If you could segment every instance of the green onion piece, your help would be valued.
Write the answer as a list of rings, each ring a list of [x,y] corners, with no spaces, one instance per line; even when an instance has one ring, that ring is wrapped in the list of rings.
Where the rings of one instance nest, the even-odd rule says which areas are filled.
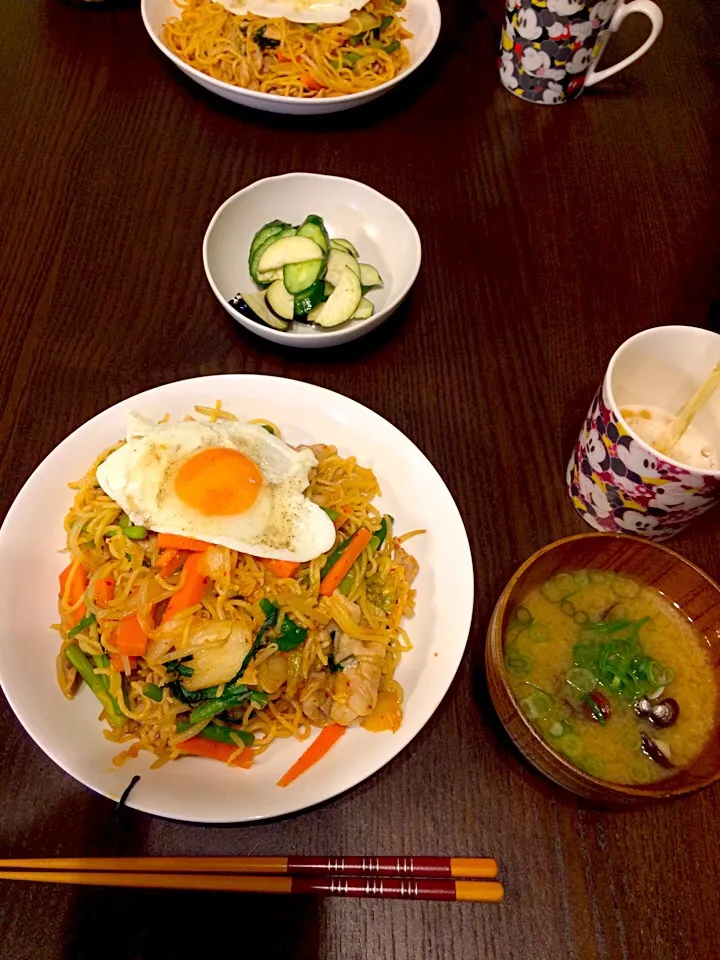
[[[395,52],[399,49],[401,45],[399,40],[393,41],[384,48],[387,54],[391,54]]]
[[[588,756],[582,761],[582,765],[585,771],[596,778],[603,778],[605,774],[605,764],[601,759],[595,756]]]
[[[557,603],[566,598],[573,592],[574,582],[571,575],[564,573],[560,573],[550,580],[547,581],[541,585],[541,594],[550,602]]]
[[[528,635],[532,642],[543,643],[549,642],[551,636],[549,628],[545,625],[540,623],[534,622],[528,629]]]
[[[642,784],[648,783],[653,779],[652,774],[652,761],[643,758],[639,758],[630,765],[630,775],[634,782]]]
[[[405,0],[392,0],[392,2],[399,6],[404,4]]]
[[[507,671],[513,675],[520,676],[527,675],[532,670],[532,660],[528,657],[514,650],[506,649],[505,656],[505,663]]]
[[[124,528],[124,535],[133,540],[138,540],[146,538],[148,534],[146,527],[138,525],[132,525]]]
[[[556,748],[567,756],[572,759],[580,756],[583,749],[583,744],[581,738],[575,734],[571,733],[562,738]]]
[[[354,576],[351,569],[342,581],[339,588],[342,595],[348,596],[353,586],[354,580]]]
[[[372,48],[377,49],[384,49],[385,47],[384,43],[378,40],[371,40],[368,45]]]
[[[590,693],[596,686],[596,678],[589,670],[577,667],[570,670],[566,676],[566,682],[578,692],[582,694]]]
[[[232,727],[220,726],[216,724],[210,723],[196,735],[218,742],[231,744],[235,744],[234,736],[240,739],[247,747],[254,743],[255,738],[252,733]],[[176,725],[177,732],[184,732],[190,728],[193,724],[188,721],[178,721]]]
[[[597,651],[594,645],[583,643],[573,646],[573,660],[575,665],[595,673],[597,666]]]
[[[547,717],[554,707],[554,698],[540,689],[536,689],[536,691],[520,701],[520,705],[527,717],[531,720],[538,720]]]
[[[620,738],[621,743],[628,749],[632,751],[639,751],[641,747],[640,732],[634,727],[629,727],[622,731]]]
[[[161,702],[163,698],[163,692],[160,687],[153,683],[146,683],[143,689],[144,695],[150,699],[157,702]]]
[[[340,515],[339,511],[332,508],[322,507],[321,508],[328,516],[333,522],[338,519]]]
[[[101,702],[108,720],[116,727],[124,726],[128,720],[120,711],[116,700],[110,696],[105,687],[102,677],[96,674],[90,661],[77,645],[71,645],[65,649],[65,657],[77,671],[97,698]]]
[[[96,622],[96,618],[94,614],[90,613],[83,618],[72,628],[67,632],[67,638],[71,639],[81,632],[87,629]]]
[[[632,621],[628,620],[611,620],[593,623],[589,623],[583,627],[583,635],[600,634],[608,634],[619,633],[631,626]]]
[[[558,573],[555,578],[555,586],[566,595],[570,591],[574,589],[576,585],[575,576],[569,573]]]
[[[381,31],[385,29],[392,24],[394,17],[390,16],[383,17],[377,30]]]
[[[521,605],[516,608],[515,613],[515,619],[524,626],[530,625],[533,621],[533,617],[529,609]]]
[[[655,660],[651,660],[647,670],[647,678],[653,688],[665,686],[672,682],[675,676],[674,671],[670,668],[662,665]]]
[[[132,525],[129,517],[126,513],[122,513],[117,521],[117,525],[123,530],[127,527]]]
[[[561,601],[560,608],[562,613],[569,617],[575,617],[576,609],[573,603],[566,599]]]
[[[548,733],[554,740],[574,734],[574,730],[571,723],[566,718],[558,721],[554,721],[548,729]]]
[[[320,27],[317,23],[311,23],[305,25],[305,28],[310,31],[314,33],[319,31]]]
[[[641,585],[637,582],[628,577],[620,576],[615,576],[612,581],[611,587],[615,595],[623,599],[631,599],[637,597],[641,591]]]
[[[360,54],[350,51],[343,51],[343,60],[344,64],[353,67],[359,60],[363,59],[364,54]]]
[[[272,435],[275,436],[275,431],[271,425],[267,424],[261,424],[261,427]]]
[[[337,69],[339,65],[338,61],[334,59],[329,59],[328,61],[331,66],[333,69]]]
[[[359,34],[355,35],[350,38],[349,42],[352,46],[356,46],[360,44],[363,40],[365,35],[363,32]]]

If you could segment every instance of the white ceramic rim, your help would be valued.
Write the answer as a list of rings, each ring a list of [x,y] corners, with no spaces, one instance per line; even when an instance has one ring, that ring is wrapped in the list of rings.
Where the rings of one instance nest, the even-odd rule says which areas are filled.
[[[407,224],[416,249],[415,253],[416,263],[414,271],[400,291],[382,310],[365,320],[351,321],[334,329],[312,331],[322,342],[313,343],[310,348],[319,348],[337,341],[344,342],[350,329],[356,339],[363,335],[360,331],[369,326],[373,329],[379,327],[406,297],[416,280],[422,263],[422,246],[419,233],[412,220],[403,208],[396,202],[364,182],[338,176],[300,171],[287,173],[256,180],[227,198],[214,213],[204,235],[202,247],[203,265],[207,279],[216,297],[234,318],[242,316],[224,298],[214,281],[208,260],[207,250],[210,236],[217,221],[225,209],[242,195],[246,195],[263,184],[301,177],[310,177],[324,181],[333,181],[352,184],[373,193],[398,211]],[[307,340],[308,336],[292,331],[273,330],[273,342],[283,342],[293,345],[299,340]],[[261,329],[265,325],[258,320],[257,324]],[[245,327],[249,332],[253,332],[251,328]]]
[[[682,325],[668,325],[648,328],[637,333],[623,342],[615,351],[608,365],[603,384],[610,402],[611,411],[627,433],[646,451],[654,457],[658,457],[667,463],[699,477],[720,478],[720,469],[713,471],[702,470],[662,454],[651,446],[636,433],[621,414],[612,389],[612,383],[615,365],[618,358],[629,345],[639,340],[643,339],[659,330],[675,332],[688,331],[699,332],[720,338],[720,334],[715,333],[705,328]]]
[[[287,816],[321,804],[352,789],[373,775],[401,752],[417,735],[432,717],[451,686],[464,655],[471,625],[474,602],[474,570],[469,541],[461,515],[443,479],[418,447],[401,431],[383,417],[356,401],[328,389],[288,378],[248,374],[222,374],[188,379],[164,384],[127,398],[105,409],[77,428],[47,455],[24,484],[10,508],[0,529],[0,546],[3,541],[3,534],[25,514],[27,495],[53,467],[53,463],[86,429],[125,407],[126,411],[167,397],[168,403],[173,403],[173,393],[182,388],[197,388],[194,402],[201,402],[211,395],[226,396],[229,401],[237,400],[225,386],[239,380],[251,387],[270,384],[277,390],[277,385],[290,382],[296,389],[312,391],[329,410],[339,403],[343,409],[344,417],[336,416],[337,423],[350,422],[347,413],[355,411],[362,420],[368,417],[382,427],[395,446],[402,443],[413,458],[417,458],[438,489],[443,489],[447,497],[446,506],[456,520],[452,556],[457,582],[465,583],[465,588],[453,596],[452,603],[458,614],[459,622],[443,651],[442,671],[433,688],[434,696],[424,700],[415,724],[411,727],[406,722],[387,744],[387,748],[377,763],[375,757],[358,776],[354,770],[347,781],[327,787],[321,785],[311,799],[303,799],[288,790],[286,803],[277,806],[267,813],[261,810],[252,816],[244,815],[234,818],[225,816],[186,814],[160,809],[156,803],[142,801],[142,791],[133,791],[125,804],[139,811],[184,822],[211,823],[246,823]],[[32,715],[22,715],[7,684],[7,672],[0,669],[0,680],[6,699],[24,729],[35,742],[61,769],[88,788],[116,802],[118,794],[93,783],[90,776],[82,776],[70,769],[71,763],[60,758],[54,750],[44,744]],[[97,735],[102,738],[101,723],[97,722]],[[52,647],[50,659],[54,662],[56,649]],[[0,668],[3,664],[0,646]],[[292,411],[287,420],[292,423]]]
[[[146,31],[159,50],[163,53],[182,71],[190,73],[193,77],[202,77],[204,82],[214,89],[229,91],[240,91],[250,99],[257,100],[259,107],[265,102],[283,103],[292,102],[312,103],[321,102],[310,98],[296,98],[254,91],[212,78],[181,60],[170,50],[154,32],[149,22],[146,10],[148,0],[141,0],[141,14]],[[382,84],[367,90],[331,98],[333,103],[353,103],[364,100],[370,96],[374,99],[378,95],[385,92],[413,73],[429,56],[437,44],[442,22],[442,15],[438,2],[434,0],[437,11],[437,29],[427,49],[418,59],[399,74]],[[313,113],[309,109],[308,114]]]

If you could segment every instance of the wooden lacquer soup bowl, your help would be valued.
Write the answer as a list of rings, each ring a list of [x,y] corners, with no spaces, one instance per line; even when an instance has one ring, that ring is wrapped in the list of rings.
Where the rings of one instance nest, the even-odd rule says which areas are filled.
[[[716,709],[715,726],[707,746],[690,766],[679,769],[666,779],[641,785],[616,784],[596,777],[576,767],[549,745],[520,709],[512,690],[504,659],[504,644],[508,624],[529,590],[544,583],[560,572],[593,569],[628,575],[664,594],[697,628],[709,644],[711,668],[720,683],[720,587],[699,569],[670,549],[628,536],[608,534],[583,534],[558,541],[539,550],[521,566],[506,586],[496,605],[487,633],[486,665],[491,698],[501,720],[515,744],[530,762],[556,783],[577,794],[596,801],[625,804],[681,795],[705,787],[720,779],[720,728]]]

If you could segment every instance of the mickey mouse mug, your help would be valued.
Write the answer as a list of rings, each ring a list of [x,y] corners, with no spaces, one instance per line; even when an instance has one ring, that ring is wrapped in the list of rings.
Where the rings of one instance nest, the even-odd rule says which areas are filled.
[[[700,469],[660,454],[639,436],[629,421],[631,411],[654,409],[674,415],[693,394],[720,359],[720,335],[698,327],[668,326],[645,330],[623,343],[612,357],[602,385],[591,406],[570,459],[567,472],[568,493],[575,509],[594,529],[605,532],[632,533],[658,541],[669,539],[720,501],[720,392],[715,393],[692,421],[696,434],[714,455],[714,469]]]
[[[518,0],[506,0],[506,12],[499,59],[500,79],[506,89],[523,99],[535,103],[555,105],[577,98],[586,86],[590,86],[620,71],[643,55],[655,41],[663,26],[663,16],[659,6],[650,0]],[[611,34],[617,31],[630,13],[644,13],[651,21],[651,34],[638,49],[620,62],[606,69],[597,71],[597,65]]]

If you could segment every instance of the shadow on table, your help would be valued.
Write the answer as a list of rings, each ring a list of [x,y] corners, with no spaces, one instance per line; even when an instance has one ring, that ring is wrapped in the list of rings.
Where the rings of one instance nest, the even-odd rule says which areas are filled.
[[[67,891],[69,905],[64,917],[62,930],[52,931],[63,946],[51,956],[72,960],[175,960],[188,957],[221,957],[258,956],[291,960],[315,960],[319,953],[320,903],[318,898],[306,896],[245,895],[217,892],[146,890],[137,889],[76,887]],[[82,856],[147,856],[147,839],[151,817],[128,808],[119,809],[102,798],[96,796],[85,810],[86,818]]]
[[[319,899],[311,897],[248,896],[220,893],[78,888],[74,894],[70,917],[62,934],[64,945],[63,957],[72,960],[178,960],[188,957],[221,957],[258,956],[288,960],[314,960],[319,954]]]

